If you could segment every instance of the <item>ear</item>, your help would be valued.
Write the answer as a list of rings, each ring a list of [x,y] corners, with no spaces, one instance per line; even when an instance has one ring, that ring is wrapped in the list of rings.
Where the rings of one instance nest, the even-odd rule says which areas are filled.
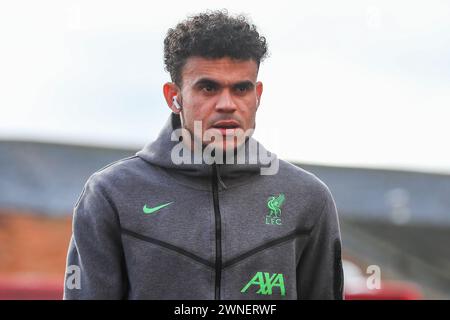
[[[259,81],[256,84],[256,89],[257,101],[256,108],[258,109],[259,106],[261,101],[261,97],[263,92],[263,83]]]
[[[168,106],[172,111],[174,113],[178,114],[180,111],[174,104],[172,99],[180,93],[178,86],[174,83],[168,82],[163,85],[163,92],[166,102]]]

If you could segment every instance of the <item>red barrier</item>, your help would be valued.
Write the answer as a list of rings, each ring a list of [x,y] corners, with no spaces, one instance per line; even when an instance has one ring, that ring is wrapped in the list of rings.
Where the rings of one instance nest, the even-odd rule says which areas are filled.
[[[380,289],[371,289],[373,290],[365,289],[364,291],[354,292],[348,292],[351,290],[347,290],[345,294],[345,299],[348,300],[420,300],[424,298],[421,292],[418,287],[408,282],[392,281],[382,281]]]
[[[23,277],[7,277],[3,278],[0,278],[0,300],[61,300],[63,296],[63,280],[51,278]]]

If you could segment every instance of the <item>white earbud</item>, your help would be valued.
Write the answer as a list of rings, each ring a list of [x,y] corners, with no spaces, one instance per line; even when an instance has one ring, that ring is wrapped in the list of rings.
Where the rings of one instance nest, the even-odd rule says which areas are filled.
[[[181,111],[182,110],[182,106],[178,103],[177,98],[177,96],[174,96],[173,99],[173,103],[178,111]]]

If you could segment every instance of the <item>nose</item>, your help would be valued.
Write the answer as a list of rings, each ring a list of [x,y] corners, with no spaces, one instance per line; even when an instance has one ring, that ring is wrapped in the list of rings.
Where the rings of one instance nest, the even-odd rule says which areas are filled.
[[[221,112],[225,112],[229,113],[233,112],[237,109],[237,105],[234,102],[231,95],[228,90],[223,90],[216,104],[216,111]]]

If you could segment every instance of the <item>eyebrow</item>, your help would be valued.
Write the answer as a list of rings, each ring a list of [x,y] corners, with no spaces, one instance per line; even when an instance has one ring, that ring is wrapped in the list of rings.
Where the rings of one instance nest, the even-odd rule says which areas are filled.
[[[208,85],[216,87],[221,87],[222,85],[218,82],[212,79],[208,78],[201,78],[195,82],[193,86],[198,87]],[[234,88],[243,86],[248,88],[252,88],[255,86],[253,82],[249,80],[243,80],[245,81],[240,81],[232,84],[232,88],[233,86]]]

